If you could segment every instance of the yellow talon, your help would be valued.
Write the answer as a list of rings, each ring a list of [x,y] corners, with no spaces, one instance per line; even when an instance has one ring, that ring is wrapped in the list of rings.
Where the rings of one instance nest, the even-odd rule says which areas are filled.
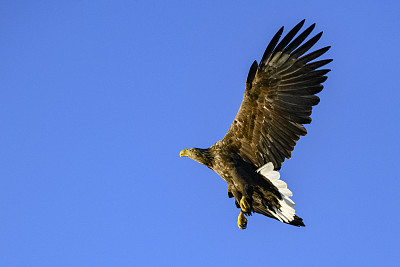
[[[237,223],[239,228],[242,229],[246,229],[247,225],[247,219],[245,217],[243,212],[241,211],[238,217],[238,221]]]
[[[250,204],[249,204],[244,196],[243,195],[240,201],[240,206],[242,211],[246,213],[249,212],[250,206]]]

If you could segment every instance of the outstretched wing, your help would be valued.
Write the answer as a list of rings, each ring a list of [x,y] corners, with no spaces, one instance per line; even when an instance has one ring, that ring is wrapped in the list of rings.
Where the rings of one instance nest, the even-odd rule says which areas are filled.
[[[231,126],[223,140],[230,148],[236,151],[243,159],[260,167],[269,162],[274,164],[275,169],[280,169],[282,163],[286,158],[290,158],[295,145],[299,138],[307,133],[303,125],[311,123],[312,106],[319,104],[319,98],[315,94],[320,92],[323,88],[322,83],[328,78],[324,75],[331,71],[328,69],[316,70],[332,61],[331,59],[317,61],[313,61],[325,53],[331,47],[326,47],[304,55],[321,37],[321,32],[303,44],[304,40],[308,37],[316,25],[312,25],[303,32],[294,38],[304,24],[304,20],[297,25],[278,43],[284,27],[277,32],[267,47],[259,65],[256,61],[252,64],[247,78],[245,94],[240,108]]]

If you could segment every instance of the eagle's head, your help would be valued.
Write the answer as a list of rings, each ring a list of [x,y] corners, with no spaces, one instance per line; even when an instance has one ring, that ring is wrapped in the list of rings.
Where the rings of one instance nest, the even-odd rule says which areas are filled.
[[[212,164],[213,158],[211,155],[210,149],[192,148],[188,149],[183,149],[180,153],[181,158],[182,156],[190,158],[210,168],[212,168]]]

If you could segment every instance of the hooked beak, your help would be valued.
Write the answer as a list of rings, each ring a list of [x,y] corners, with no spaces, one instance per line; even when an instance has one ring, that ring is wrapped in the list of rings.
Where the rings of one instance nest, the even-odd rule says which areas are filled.
[[[182,149],[184,150],[180,151],[180,157],[184,156],[185,157],[189,157],[190,151],[187,149]]]

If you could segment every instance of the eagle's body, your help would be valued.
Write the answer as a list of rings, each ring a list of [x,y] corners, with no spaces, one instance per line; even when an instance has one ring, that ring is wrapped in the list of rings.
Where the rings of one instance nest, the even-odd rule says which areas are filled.
[[[295,226],[304,226],[302,219],[295,215],[294,202],[289,198],[293,195],[287,188],[286,183],[281,180],[278,171],[283,161],[291,156],[291,152],[300,137],[307,133],[303,125],[311,122],[312,106],[318,104],[319,98],[314,95],[322,90],[322,84],[326,79],[325,74],[330,70],[316,70],[332,60],[325,60],[310,62],[325,53],[330,47],[323,48],[303,56],[321,37],[322,32],[300,46],[314,28],[314,24],[293,39],[304,23],[304,20],[297,25],[278,43],[283,30],[283,26],[276,34],[268,46],[259,64],[255,61],[252,65],[247,78],[245,94],[240,108],[230,128],[224,138],[207,149],[194,148],[182,150],[180,155],[189,157],[217,172],[228,184],[228,196],[235,198],[236,206],[241,209],[238,224],[241,229],[246,228],[247,220],[244,216],[256,212]]]

